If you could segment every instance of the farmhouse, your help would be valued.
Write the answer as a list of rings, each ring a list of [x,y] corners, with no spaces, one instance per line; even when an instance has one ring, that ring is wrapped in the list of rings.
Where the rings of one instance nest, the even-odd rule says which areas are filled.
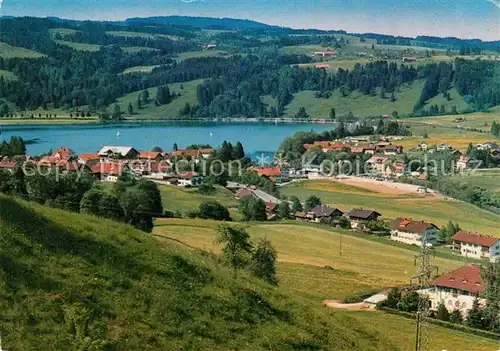
[[[296,212],[295,215],[296,220],[299,221],[306,222],[315,220],[314,213],[310,212]]]
[[[277,183],[282,183],[290,181],[290,175],[288,167],[281,167],[278,166],[274,167],[260,168],[252,167],[248,169],[258,174],[259,176],[264,177],[268,179]]]
[[[319,205],[314,207],[311,211],[314,216],[314,221],[319,222],[323,219],[332,219],[343,216],[343,212],[336,208],[332,208],[328,206],[323,205]]]
[[[326,50],[328,51],[318,51],[313,53],[314,56],[321,56],[323,57],[328,56],[332,56],[336,55],[336,52],[330,49]]]
[[[139,156],[138,154],[139,159],[143,160],[160,161],[163,159],[162,153],[160,152],[159,152],[140,151],[139,152]]]
[[[101,162],[106,162],[116,160],[130,160],[138,158],[139,152],[132,147],[116,146],[104,146],[98,153]]]
[[[17,167],[17,163],[16,162],[2,161],[4,162],[0,162],[0,171],[4,171],[13,172],[16,167]]]
[[[91,167],[92,173],[103,181],[113,182],[117,181],[119,176],[127,172],[130,172],[128,165],[122,162],[99,162]]]
[[[391,240],[401,242],[407,244],[421,246],[424,241],[429,246],[437,244],[437,233],[439,229],[436,225],[422,221],[416,221],[400,218],[396,218],[391,224]]]
[[[386,164],[389,159],[389,157],[385,156],[378,156],[374,155],[370,159],[366,161],[366,164],[370,166],[372,170],[372,172],[379,174],[385,174],[386,170]]]
[[[476,297],[484,292],[485,287],[482,281],[480,267],[476,265],[474,265],[460,267],[437,278],[430,282],[431,288],[419,290],[418,293],[428,297],[430,301],[430,309],[436,311],[440,303],[443,303],[449,312],[458,309],[465,318],[471,308]],[[486,300],[480,297],[479,302],[480,306],[485,306]]]
[[[100,158],[99,154],[97,153],[87,153],[83,154],[80,154],[78,157],[78,163],[82,164],[93,163],[98,162]]]
[[[428,143],[424,142],[420,142],[422,143],[417,144],[417,150],[420,151],[424,151],[428,150]]]
[[[470,168],[472,158],[466,155],[461,155],[457,161],[456,165],[456,169],[459,170],[465,170]]]
[[[182,173],[177,176],[178,185],[180,186],[187,187],[194,187],[202,185],[204,180],[203,176],[200,175],[196,172],[184,172],[186,173]]]
[[[345,215],[349,219],[351,227],[354,229],[356,229],[361,226],[365,223],[369,221],[376,221],[381,215],[381,214],[373,210],[355,209]]]
[[[500,261],[500,238],[490,236],[481,234],[461,231],[460,231],[450,238],[453,244],[452,249],[460,252],[461,256],[470,257],[480,259],[490,260],[492,262]]]
[[[315,68],[320,69],[327,69],[331,66],[328,64],[324,64],[324,63],[322,64],[317,64],[316,63]]]

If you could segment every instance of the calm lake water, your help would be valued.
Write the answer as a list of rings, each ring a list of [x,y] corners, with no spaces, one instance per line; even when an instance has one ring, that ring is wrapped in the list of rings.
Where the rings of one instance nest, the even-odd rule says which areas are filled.
[[[203,124],[179,124],[167,123],[157,124],[147,123],[141,124],[137,123],[120,124],[64,125],[6,125],[0,126],[2,132],[0,140],[7,140],[12,136],[19,136],[26,140],[36,140],[27,146],[28,155],[37,155],[62,146],[68,147],[77,153],[95,152],[105,145],[132,146],[141,150],[149,150],[156,146],[160,147],[165,150],[171,150],[174,143],[178,143],[179,149],[191,144],[209,144],[216,147],[226,140],[234,143],[241,140],[247,154],[253,154],[275,152],[284,138],[292,135],[298,131],[312,131],[320,132],[336,128],[331,124],[260,124],[256,123],[226,124],[207,123]]]

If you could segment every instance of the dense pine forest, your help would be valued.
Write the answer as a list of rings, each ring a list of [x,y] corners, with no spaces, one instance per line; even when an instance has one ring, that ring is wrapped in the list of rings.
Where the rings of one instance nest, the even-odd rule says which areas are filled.
[[[318,103],[336,93],[345,98],[354,93],[396,101],[395,93],[402,87],[413,82],[425,82],[409,116],[416,116],[443,113],[445,108],[426,104],[431,99],[440,95],[451,101],[450,90],[455,89],[468,106],[467,110],[454,112],[485,111],[500,104],[500,64],[497,59],[498,44],[455,39],[417,38],[400,38],[371,34],[353,36],[341,31],[294,30],[247,21],[223,19],[219,20],[205,18],[190,22],[181,17],[167,17],[114,22],[70,21],[58,19],[22,18],[5,18],[1,20],[0,44],[7,44],[12,51],[23,48],[39,54],[33,57],[0,54],[0,72],[9,72],[0,76],[0,113],[1,117],[30,116],[36,109],[38,114],[51,115],[54,110],[71,112],[80,111],[105,118],[120,119],[126,113],[115,103],[124,95],[138,91],[137,102],[128,106],[128,115],[140,113],[141,106],[148,104],[148,97],[139,92],[149,88],[159,88],[153,103],[157,106],[169,104],[185,92],[168,90],[168,85],[202,79],[196,90],[196,98],[177,110],[177,116],[203,118],[232,117],[283,117],[287,107],[299,92],[313,91]],[[354,40],[374,51],[366,62],[351,61],[350,68],[324,69],[314,54],[292,48],[323,47],[323,51],[338,52],[346,56]],[[404,60],[395,57],[399,45],[412,45],[416,43],[430,47],[416,52],[431,58],[435,47],[446,49],[450,59],[442,62],[406,63],[403,56],[414,52],[407,48],[400,55]],[[317,118],[326,116],[312,116],[302,107],[296,118]],[[484,54],[480,60],[454,55],[466,54]],[[126,70],[135,67],[150,67],[146,70],[123,74]],[[264,103],[264,97],[272,98],[273,103]],[[365,56],[366,52],[356,52],[357,57]],[[396,50],[386,49],[392,45]]]

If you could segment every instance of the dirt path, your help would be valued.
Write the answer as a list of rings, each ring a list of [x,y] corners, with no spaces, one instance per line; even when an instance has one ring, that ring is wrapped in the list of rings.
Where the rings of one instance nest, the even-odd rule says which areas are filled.
[[[371,306],[363,302],[355,303],[344,304],[339,300],[324,300],[323,303],[327,306],[333,308],[349,310],[364,310],[373,311],[375,310],[374,306]]]

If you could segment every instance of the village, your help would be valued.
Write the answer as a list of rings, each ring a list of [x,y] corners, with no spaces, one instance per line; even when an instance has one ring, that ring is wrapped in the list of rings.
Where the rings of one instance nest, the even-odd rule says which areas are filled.
[[[26,157],[26,165],[47,169],[57,168],[62,175],[72,172],[87,172],[104,182],[117,182],[123,174],[131,175],[137,179],[148,179],[160,184],[183,187],[197,187],[204,184],[204,175],[189,167],[184,171],[179,170],[178,163],[183,161],[190,165],[196,165],[215,156],[216,150],[210,147],[198,147],[190,149],[177,149],[170,152],[156,151],[140,151],[128,146],[104,146],[96,153],[77,154],[67,147],[60,147],[50,154],[37,159]],[[443,244],[452,254],[459,255],[470,261],[479,263],[483,260],[494,262],[500,261],[500,239],[490,235],[458,230],[444,244],[439,235],[440,227],[424,219],[398,218],[382,221],[383,215],[375,209],[357,208],[344,212],[337,208],[319,202],[314,206],[290,213],[289,218],[294,218],[297,222],[323,225],[350,230],[368,235],[387,236],[393,242],[420,247],[436,247]],[[295,169],[284,163],[266,167],[253,164],[246,169],[273,183],[281,186],[310,179],[328,179],[335,182],[354,178],[358,185],[362,182],[382,183],[384,187],[398,185],[411,188],[418,196],[440,196],[433,189],[395,182],[404,174],[420,179],[427,177],[420,171],[411,172],[404,162],[390,162],[396,157],[404,155],[404,148],[396,143],[401,137],[384,137],[375,143],[364,137],[350,138],[339,141],[321,141],[303,145],[306,152],[313,150],[325,153],[342,151],[369,156],[366,163],[370,172],[353,177],[323,175],[321,165],[307,165],[301,169]],[[465,317],[472,307],[475,296],[482,293],[484,288],[479,267],[475,264],[468,264],[434,279],[431,283],[432,288],[418,292],[427,295],[431,302],[430,310],[436,311],[443,300],[450,312],[458,308]],[[294,207],[292,202],[270,194],[254,185],[228,181],[226,187],[232,191],[237,202],[249,197],[264,202],[266,211],[266,219],[270,221],[282,219],[278,212],[279,205],[285,202]],[[415,146],[416,151],[431,153],[448,151],[457,157],[456,170],[463,173],[473,167],[474,159],[446,144],[431,146],[423,141]],[[496,144],[489,142],[473,146],[479,150],[489,152],[492,158],[500,158],[500,150]],[[4,159],[0,163],[0,169],[12,171],[18,166],[17,162]],[[383,295],[376,302],[385,301],[387,294]],[[479,302],[483,307],[487,300],[480,298]],[[369,306],[371,302],[368,298],[364,305]]]

